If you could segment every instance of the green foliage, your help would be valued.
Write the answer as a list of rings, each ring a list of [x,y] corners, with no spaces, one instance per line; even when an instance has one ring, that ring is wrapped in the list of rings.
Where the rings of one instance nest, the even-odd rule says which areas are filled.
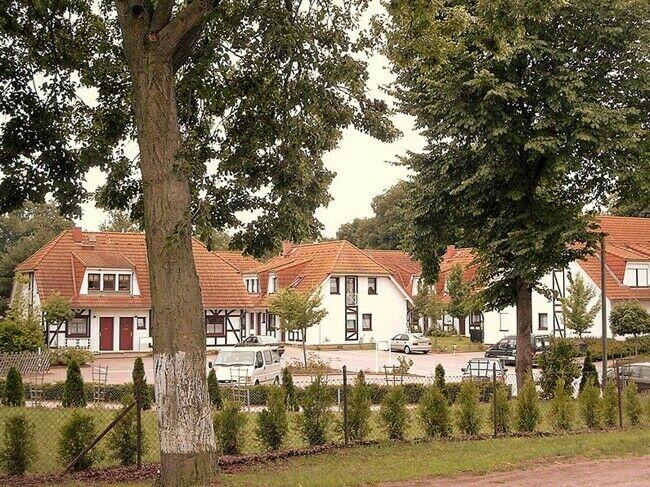
[[[23,296],[23,288],[26,284],[25,279],[20,276],[16,278],[16,290],[13,301],[5,316],[0,319],[0,352],[10,352],[33,351],[43,346],[43,334],[41,326],[37,317],[32,307],[27,305]]]
[[[5,472],[10,475],[23,475],[35,461],[38,455],[35,439],[34,428],[33,424],[27,419],[26,415],[21,413],[8,417],[5,421],[3,427],[3,437],[4,441],[0,451],[0,464]]]
[[[623,402],[625,415],[628,421],[632,425],[637,425],[640,421],[642,412],[642,408],[639,396],[637,390],[637,384],[631,380],[625,388],[623,396]]]
[[[79,410],[75,410],[67,421],[63,425],[58,443],[58,454],[63,466],[67,466],[81,451],[93,441],[97,434],[95,421],[92,415],[83,412]],[[89,452],[75,465],[74,470],[78,471],[85,470],[93,466],[94,463],[100,459],[99,449],[94,448]]]
[[[418,316],[423,317],[428,317],[432,322],[432,324],[434,331],[437,327],[437,322],[443,318],[446,309],[446,305],[442,299],[438,296],[432,288],[426,285],[420,285],[418,292],[413,299],[414,305],[414,309]]]
[[[311,446],[316,445],[321,445],[327,442],[330,428],[332,421],[332,414],[329,410],[329,407],[332,403],[332,398],[324,384],[322,376],[318,375],[309,386],[306,387],[301,401],[302,411],[298,419],[298,424],[300,432],[305,441]]]
[[[464,270],[463,266],[459,264],[455,264],[450,270],[447,279],[447,293],[449,296],[449,301],[447,305],[446,312],[451,316],[460,320],[464,320],[472,311],[475,311],[475,300],[472,295],[472,290],[469,282],[464,279]]]
[[[325,309],[321,308],[322,296],[318,293],[302,292],[290,287],[282,289],[270,299],[269,307],[269,311],[274,314],[282,320],[282,325],[285,331],[301,331],[303,353],[305,368],[307,365],[307,360],[305,344],[307,330],[314,325],[319,324],[328,313]]]
[[[365,439],[370,430],[371,406],[371,395],[370,390],[365,381],[365,373],[361,370],[357,375],[354,386],[349,390],[348,405],[348,418],[347,422],[348,430],[348,436],[351,441],[360,441]]]
[[[56,325],[66,323],[72,319],[74,315],[71,309],[71,303],[70,299],[63,297],[58,291],[51,294],[43,301],[41,310],[45,320],[48,325]]]
[[[614,306],[610,314],[610,325],[612,332],[616,335],[622,335],[631,334],[634,336],[635,348],[635,354],[638,353],[638,336],[650,333],[650,314],[640,302],[633,300],[620,303]]]
[[[235,455],[241,453],[244,439],[244,435],[247,418],[246,414],[242,412],[240,403],[235,401],[228,400],[224,402],[223,409],[214,413],[213,421],[216,441],[219,449],[223,454],[230,455]]]
[[[479,391],[477,385],[472,381],[466,381],[461,384],[458,400],[459,407],[458,411],[457,422],[458,429],[464,434],[469,435],[477,435],[480,431],[482,421],[481,414],[479,407]]]
[[[215,368],[212,368],[208,374],[207,379],[208,390],[209,396],[210,401],[214,408],[219,409],[223,408],[223,400],[220,386],[216,376]]]
[[[618,413],[618,402],[617,389],[615,384],[612,380],[608,380],[604,388],[602,398],[602,414],[603,422],[606,427],[613,427],[617,425],[619,420]]]
[[[25,395],[22,377],[19,371],[16,367],[11,367],[8,371],[4,389],[3,404],[10,406],[23,406],[25,403]]]
[[[551,418],[553,426],[559,430],[570,430],[574,420],[575,411],[572,393],[567,388],[564,382],[564,379],[560,378],[555,384],[555,388],[551,402]]]
[[[113,458],[117,459],[121,465],[132,465],[136,463],[137,459],[137,428],[136,411],[135,407],[120,420],[109,433],[107,444],[112,453]],[[147,436],[143,433],[141,449],[143,457],[146,452],[148,447]],[[114,416],[116,417],[122,412],[117,410]]]
[[[496,389],[493,407],[495,410],[495,414],[493,419],[495,428],[497,433],[506,433],[510,430],[511,416],[511,411],[509,399],[509,392],[505,384],[498,383]]]
[[[67,366],[71,363],[74,362],[82,366],[94,362],[94,356],[91,351],[85,349],[70,347],[56,349],[51,351],[51,364],[58,366]]]
[[[444,366],[440,363],[436,365],[434,372],[434,383],[438,389],[446,395],[445,372]]]
[[[282,383],[281,385],[284,392],[285,401],[287,409],[291,411],[297,412],[299,408],[299,405],[296,393],[296,388],[293,382],[293,378],[290,370],[286,367],[282,369]]]
[[[395,386],[385,395],[382,401],[380,411],[380,419],[383,426],[387,433],[389,439],[394,440],[403,440],[405,437],[408,418],[408,413],[406,407],[406,398],[404,390],[401,386]]]
[[[86,394],[83,379],[79,365],[75,362],[71,362],[68,366],[62,401],[63,407],[86,407]]]
[[[577,275],[570,284],[566,296],[560,298],[564,323],[567,329],[574,331],[581,339],[583,333],[589,330],[593,324],[595,318],[600,309],[600,302],[596,302],[593,306],[589,308],[589,303],[597,296],[597,292],[593,287],[586,283],[582,275]]]
[[[579,394],[578,398],[579,402],[581,416],[586,426],[591,429],[597,429],[601,427],[602,423],[602,408],[600,398],[600,391],[597,385],[590,379]]]
[[[132,220],[128,212],[119,210],[113,210],[109,212],[107,219],[100,225],[100,231],[111,232],[117,232],[121,233],[138,232],[142,231],[141,225],[136,221]]]
[[[141,357],[137,357],[135,361],[132,373],[133,387],[133,397],[136,402],[143,410],[147,410],[151,408],[152,398],[149,387],[147,385],[146,376],[143,361]]]
[[[538,394],[532,376],[528,376],[521,391],[518,392],[515,412],[516,420],[516,424],[518,431],[529,432],[533,432],[537,426],[539,422],[541,414]]]
[[[270,450],[276,450],[281,447],[287,435],[289,425],[287,412],[285,404],[285,399],[283,390],[279,387],[273,386],[270,392],[267,407],[261,411],[257,417],[256,435],[260,442]]]
[[[381,249],[401,249],[404,238],[409,233],[408,218],[408,183],[400,181],[383,193],[374,197],[371,203],[374,216],[366,218],[355,218],[352,222],[341,225],[336,235],[337,240],[345,239],[360,248]]]
[[[589,350],[587,350],[584,360],[582,370],[581,378],[579,386],[579,391],[582,391],[589,381],[592,381],[597,387],[599,384],[599,380],[598,373],[594,364],[593,363]]]
[[[442,391],[437,385],[429,387],[420,400],[418,407],[418,416],[423,426],[425,434],[428,438],[441,437],[446,437],[451,434],[452,428],[451,414],[447,398]]]
[[[575,361],[577,357],[577,349],[570,340],[561,338],[552,338],[550,346],[546,352],[539,357],[538,364],[541,370],[541,374],[539,380],[542,391],[543,397],[548,398],[552,398],[558,382],[561,380],[567,392],[571,392],[573,387],[573,381],[580,376],[580,370]]]
[[[7,213],[0,212],[0,317],[4,314],[8,306],[14,279],[14,271],[17,266],[62,231],[70,227],[74,224],[62,216],[53,205],[44,203],[37,204],[28,202],[16,209]]]

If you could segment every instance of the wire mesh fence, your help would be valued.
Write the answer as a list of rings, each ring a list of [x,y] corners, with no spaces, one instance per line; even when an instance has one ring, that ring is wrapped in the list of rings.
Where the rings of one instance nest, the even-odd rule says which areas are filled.
[[[0,408],[0,442],[4,438],[7,421],[17,415],[23,415],[31,425],[37,452],[37,461],[30,466],[28,473],[49,473],[63,470],[71,459],[63,454],[63,431],[79,411],[91,420],[95,437],[110,425],[134,396],[133,384],[108,384],[102,378],[102,371],[98,369],[95,381],[83,385],[83,400],[74,407],[66,407],[66,385],[62,382],[49,384],[33,383],[26,379],[23,390],[24,404],[11,406],[6,404],[6,396]],[[460,436],[461,432],[455,425],[460,409],[459,397],[463,384],[471,380],[476,386],[480,422],[479,433],[489,435],[495,431],[495,414],[494,390],[502,385],[507,392],[510,415],[514,418],[516,387],[515,374],[491,372],[482,377],[471,377],[467,375],[425,376],[412,375],[395,369],[386,369],[377,373],[365,372],[363,377],[371,411],[368,440],[381,440],[387,437],[382,418],[382,404],[391,391],[399,388],[403,391],[407,420],[408,437],[414,439],[426,435],[417,409],[428,389],[435,384],[443,392],[449,406],[451,430]],[[326,391],[331,419],[327,441],[344,442],[347,438],[346,416],[350,407],[350,394],[358,379],[357,373],[346,373],[342,371],[321,376],[295,376],[295,402],[302,405],[308,388],[318,377]],[[255,433],[258,414],[269,405],[269,398],[274,386],[270,384],[255,385],[237,384],[219,384],[220,403],[235,401],[241,404],[246,424],[243,428],[243,453],[264,452],[265,448]],[[147,397],[141,414],[142,454],[143,462],[158,461],[158,435],[156,411],[153,402],[153,386],[147,385]],[[115,432],[111,431],[94,447],[97,454],[93,467],[113,466],[124,462],[120,454],[111,448],[110,438]],[[307,442],[301,435],[298,419],[302,413],[301,407],[289,412],[289,431],[283,447],[292,448],[307,446]],[[540,398],[541,418],[536,429],[551,432],[554,428],[551,418],[551,402]],[[650,425],[650,395],[642,398],[645,402],[642,422]],[[620,380],[617,389],[619,405],[626,400],[621,397],[626,383]],[[575,428],[587,428],[579,418],[575,422]],[[5,384],[0,382],[0,390],[5,391]]]

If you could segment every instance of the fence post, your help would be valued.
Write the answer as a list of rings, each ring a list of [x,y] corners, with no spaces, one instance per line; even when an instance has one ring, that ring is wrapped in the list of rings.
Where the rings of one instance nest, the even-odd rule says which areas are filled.
[[[142,391],[139,391],[139,393],[136,393],[136,417],[137,439],[137,466],[139,469],[142,465],[142,419],[142,403],[141,401]]]
[[[343,409],[344,431],[344,442],[347,447],[348,443],[348,418],[347,395],[347,367],[344,365],[342,369],[343,377]]]
[[[620,368],[620,363],[617,359],[615,367],[616,373],[617,389],[618,405],[619,427],[621,428],[623,427],[622,408],[621,387]]]
[[[493,363],[493,418],[494,436],[497,437],[497,408],[496,389],[497,385],[496,374],[496,363]]]

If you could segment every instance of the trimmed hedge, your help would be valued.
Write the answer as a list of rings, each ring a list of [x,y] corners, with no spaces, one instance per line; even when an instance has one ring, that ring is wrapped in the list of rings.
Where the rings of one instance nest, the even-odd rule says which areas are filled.
[[[622,358],[629,357],[634,355],[634,338],[626,338],[625,340],[607,339],[607,350],[609,359],[616,358]],[[590,353],[591,357],[593,361],[602,361],[602,342],[600,338],[584,338],[581,340],[578,338],[571,338],[570,340],[575,343],[578,349],[581,342],[587,343],[587,349]],[[639,355],[643,355],[650,354],[650,335],[646,335],[638,337],[638,351]],[[581,357],[585,355],[586,351],[582,350],[580,353]]]

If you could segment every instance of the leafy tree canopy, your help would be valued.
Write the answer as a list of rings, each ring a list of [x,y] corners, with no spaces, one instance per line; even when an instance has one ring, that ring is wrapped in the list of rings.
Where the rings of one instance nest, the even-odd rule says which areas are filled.
[[[322,165],[322,155],[336,146],[342,129],[351,125],[382,140],[390,140],[398,134],[387,117],[386,103],[366,96],[367,71],[360,55],[368,46],[363,37],[351,37],[369,3],[365,0],[340,2],[295,0],[277,1],[224,0],[208,10],[202,23],[186,35],[171,62],[176,73],[176,99],[183,143],[183,161],[176,169],[191,179],[193,221],[198,227],[234,228],[236,245],[258,255],[284,238],[298,241],[318,235],[321,226],[313,216],[315,209],[329,201],[328,187],[333,175]],[[135,140],[136,127],[131,100],[132,86],[113,0],[90,2],[79,0],[33,2],[3,0],[0,9],[0,29],[3,37],[0,76],[3,94],[0,104],[0,210],[18,209],[25,200],[42,201],[50,194],[65,216],[80,216],[82,202],[90,198],[82,185],[88,169],[97,168],[107,173],[107,181],[95,194],[98,205],[108,210],[130,208],[133,217],[143,217],[142,191]],[[183,7],[160,0],[136,3],[137,13],[149,22],[147,42],[156,42],[157,26]],[[244,224],[236,215],[253,214]]]
[[[582,276],[578,275],[572,281],[569,286],[567,296],[560,298],[564,323],[567,329],[572,330],[580,336],[591,327],[596,316],[600,309],[600,302],[597,301],[593,306],[589,306],[592,300],[597,296],[597,292],[593,287],[586,283]]]
[[[631,300],[616,304],[611,311],[610,316],[610,326],[613,334],[618,335],[633,335],[635,339],[635,355],[638,350],[638,336],[650,333],[650,313],[639,301]]]
[[[110,210],[108,217],[100,226],[100,231],[105,231],[125,233],[132,232],[140,232],[142,229],[140,224],[136,221],[132,220],[128,212],[120,210]]]
[[[403,242],[409,231],[408,220],[408,194],[409,182],[401,181],[382,194],[374,197],[371,206],[376,216],[365,218],[356,218],[352,222],[341,225],[337,233],[337,238],[347,240],[360,248],[389,249],[397,249],[402,248]]]
[[[14,270],[20,263],[62,231],[72,226],[72,222],[61,215],[55,206],[48,204],[36,204],[28,202],[16,210],[0,215],[0,315],[2,315],[9,303],[9,299],[14,280]]]
[[[582,213],[586,205],[604,203],[618,188],[618,175],[647,170],[649,110],[647,92],[648,66],[648,3],[641,0],[527,1],[508,0],[499,2],[399,0],[388,3],[389,17],[383,26],[386,37],[386,51],[398,74],[394,90],[403,110],[416,118],[416,125],[429,142],[424,152],[404,159],[414,171],[413,207],[414,233],[410,246],[422,263],[425,276],[434,280],[446,245],[455,244],[474,247],[478,255],[480,280],[485,284],[487,301],[496,308],[514,303],[517,289],[530,288],[546,273],[584,255],[596,244],[596,236],[588,232],[590,215]]]

